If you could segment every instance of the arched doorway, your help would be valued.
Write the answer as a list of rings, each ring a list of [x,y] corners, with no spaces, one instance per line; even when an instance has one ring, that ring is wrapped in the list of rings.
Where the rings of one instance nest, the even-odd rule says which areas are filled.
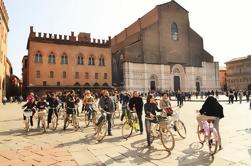
[[[196,91],[199,92],[200,92],[200,82],[196,82]]]
[[[180,77],[178,76],[174,76],[174,91],[180,90]]]
[[[150,78],[150,90],[152,91],[156,91],[157,90],[156,86],[157,88],[157,76],[156,75],[152,75]]]

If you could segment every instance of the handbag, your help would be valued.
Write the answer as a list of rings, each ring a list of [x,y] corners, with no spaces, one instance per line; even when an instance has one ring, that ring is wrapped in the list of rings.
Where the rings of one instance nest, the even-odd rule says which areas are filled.
[[[166,108],[166,112],[168,116],[169,114],[169,116],[173,114],[173,109],[171,107],[167,107],[169,108]]]

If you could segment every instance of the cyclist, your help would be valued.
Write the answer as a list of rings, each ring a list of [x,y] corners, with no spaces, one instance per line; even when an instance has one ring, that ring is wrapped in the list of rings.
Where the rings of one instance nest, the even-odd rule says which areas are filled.
[[[38,97],[37,100],[36,107],[38,110],[39,113],[41,111],[46,112],[46,107],[48,107],[48,106],[43,97]],[[40,124],[39,126],[40,122],[38,119],[38,124],[37,128],[39,128]]]
[[[85,95],[83,101],[83,102],[85,109],[88,113],[88,120],[89,120],[94,111],[93,107],[94,99],[92,96],[90,91],[88,89],[85,93]]]
[[[164,110],[168,110],[166,109],[171,108],[171,104],[168,96],[166,93],[164,93],[161,100],[160,101],[160,108]],[[167,116],[171,116],[171,114],[167,112],[166,111],[167,115]]]
[[[135,110],[137,114],[138,119],[140,128],[140,134],[143,134],[143,130],[142,115],[143,105],[143,101],[141,97],[139,97],[139,93],[136,91],[133,92],[133,96],[129,101],[129,106],[130,110]]]
[[[54,112],[57,118],[58,121],[58,117],[57,108],[59,104],[59,103],[55,94],[56,93],[48,93],[47,99],[46,99],[48,103],[49,107],[48,117],[47,122],[48,122],[47,124],[47,128],[49,128],[49,124],[51,123],[51,120],[53,112]]]
[[[68,120],[69,115],[75,113],[76,113],[76,105],[77,101],[75,97],[75,91],[74,93],[73,89],[67,97],[66,102],[66,111],[67,109],[66,114],[66,118],[65,118],[63,130],[67,129],[66,128],[66,123]]]
[[[109,94],[108,90],[103,90],[103,93],[99,101],[99,104],[98,104],[101,109],[101,114],[103,111],[110,112],[110,114],[107,114],[108,128],[108,135],[111,136],[112,136],[111,130],[112,126],[111,120],[112,116],[113,107],[113,103],[110,97],[109,98]],[[102,121],[104,117],[103,113],[100,118],[99,117],[97,124],[96,123],[97,127]]]
[[[145,117],[145,126],[146,130],[147,140],[148,147],[150,147],[151,144],[150,139],[151,127],[151,123],[157,123],[156,116],[156,111],[159,112],[163,111],[161,110],[157,107],[157,103],[153,95],[149,94],[147,97],[147,100],[145,104],[144,103]]]
[[[221,106],[217,100],[217,99],[210,95],[205,101],[200,110],[200,115],[197,116],[197,120],[199,125],[200,125],[201,130],[198,132],[204,132],[203,127],[202,121],[210,120],[214,120],[214,122],[213,124],[218,133],[219,148],[221,151],[222,147],[221,142],[221,138],[219,130],[219,123],[220,119],[224,117],[223,111],[223,107]]]
[[[33,112],[31,117],[30,118],[30,123],[32,128],[33,126],[33,116],[35,113],[35,106],[36,106],[35,102],[35,98],[31,98],[33,99],[29,99],[26,104],[21,107],[26,110],[23,111],[27,111],[31,110]],[[27,117],[23,116],[23,119],[26,120],[26,118]]]

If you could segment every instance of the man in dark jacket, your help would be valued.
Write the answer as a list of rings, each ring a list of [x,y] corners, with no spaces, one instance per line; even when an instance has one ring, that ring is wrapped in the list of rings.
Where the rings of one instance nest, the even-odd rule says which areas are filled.
[[[214,122],[213,124],[218,133],[219,141],[219,148],[222,149],[221,142],[221,138],[219,130],[219,121],[224,117],[223,108],[219,103],[216,98],[215,98],[212,96],[208,96],[208,97],[202,106],[202,107],[199,112],[200,112],[200,115],[197,116],[197,120],[202,130],[198,132],[203,132],[202,122],[208,120],[214,120]]]
[[[136,91],[133,92],[133,97],[131,98],[129,102],[129,106],[130,110],[134,110],[135,108],[137,115],[138,119],[140,128],[140,132],[142,135],[143,131],[142,115],[143,105],[143,101],[141,97],[139,97],[139,93]]]
[[[99,101],[99,104],[98,104],[101,109],[101,113],[105,112],[109,112],[106,117],[108,122],[108,135],[111,136],[112,136],[111,130],[112,126],[111,120],[112,116],[113,106],[113,102],[111,98],[110,99],[108,90],[104,90],[102,95]],[[102,121],[104,117],[104,115],[102,114],[98,121],[99,122],[95,125],[99,125]]]

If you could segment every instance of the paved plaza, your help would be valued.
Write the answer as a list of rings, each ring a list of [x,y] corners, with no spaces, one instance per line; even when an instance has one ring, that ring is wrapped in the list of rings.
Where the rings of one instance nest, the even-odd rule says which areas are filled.
[[[26,165],[29,166],[33,165],[37,166],[44,165],[66,166],[77,165],[103,165],[122,166],[135,165],[154,166],[158,165],[162,166],[171,165],[202,165],[204,166],[209,165],[222,166],[226,165],[237,166],[251,166],[251,113],[248,102],[229,104],[225,101],[221,103],[224,108],[225,118],[220,121],[220,127],[222,138],[223,149],[212,157],[208,154],[208,147],[199,143],[196,132],[197,123],[195,119],[196,115],[196,109],[200,108],[203,102],[194,101],[192,102],[185,102],[183,107],[180,110],[180,117],[187,127],[187,138],[181,139],[177,133],[173,131],[176,140],[174,149],[170,153],[165,151],[158,140],[153,143],[153,148],[146,148],[146,138],[145,131],[143,135],[134,132],[132,136],[127,140],[123,139],[121,135],[122,132],[120,120],[116,120],[115,125],[112,132],[114,136],[106,136],[102,143],[97,143],[95,139],[93,127],[84,128],[82,120],[80,130],[76,131],[71,127],[64,131],[61,120],[57,131],[48,130],[45,134],[35,126],[27,135],[23,128],[22,113],[21,105],[15,104],[0,105],[0,165],[3,166],[7,165],[20,166]],[[172,105],[176,105],[176,101],[172,101]]]

